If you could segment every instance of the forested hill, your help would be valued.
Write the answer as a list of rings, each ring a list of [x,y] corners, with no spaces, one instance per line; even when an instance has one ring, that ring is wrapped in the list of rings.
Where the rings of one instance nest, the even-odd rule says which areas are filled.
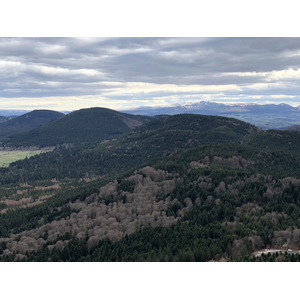
[[[19,260],[30,261],[216,261],[260,260],[252,255],[254,250],[272,248],[300,250],[300,174],[299,133],[284,131],[261,131],[249,124],[231,118],[196,115],[175,115],[153,120],[113,139],[69,148],[58,147],[53,151],[13,163],[7,168],[0,168],[0,260],[7,261]],[[287,254],[266,258],[270,260],[296,260],[300,257]]]
[[[265,149],[288,152],[291,151],[297,151],[300,147],[300,131],[292,131],[270,130],[265,131],[260,131],[252,135],[247,136],[242,142],[246,145],[250,145],[253,147],[260,149]]]
[[[47,110],[35,110],[33,111],[14,118],[5,121],[0,123],[0,136],[8,136],[27,131],[52,121],[60,118],[65,115],[57,111]]]
[[[54,146],[60,144],[74,144],[89,143],[111,138],[129,131],[153,119],[152,117],[146,117],[127,114],[104,108],[90,108],[88,109],[82,109],[68,114],[61,118],[32,130],[23,134],[18,134],[10,137],[9,141],[6,143],[12,146],[39,146],[43,147],[48,146]]]
[[[192,115],[185,114],[160,118],[147,123],[126,134],[117,137],[112,140],[81,147],[74,147],[66,149],[58,149],[52,152],[43,154],[26,160],[16,162],[11,165],[9,170],[2,170],[3,174],[0,178],[0,182],[9,182],[6,180],[28,180],[62,178],[69,177],[77,179],[88,176],[99,176],[110,175],[118,173],[134,167],[151,159],[163,156],[180,149],[184,149],[206,144],[240,144],[243,139],[247,136],[258,132],[258,129],[254,126],[238,120],[229,118],[212,116]]]
[[[180,115],[164,116],[150,123],[146,126],[139,128],[135,133],[146,135],[149,133],[152,135],[168,135],[176,132],[177,134],[193,132],[195,135],[200,134],[204,138],[203,143],[216,143],[223,141],[228,143],[233,142],[240,142],[243,137],[258,131],[258,130],[254,125],[232,118],[217,116],[210,116],[194,114],[178,114]]]
[[[299,205],[300,179],[281,176],[272,172],[277,167],[278,161],[269,160],[268,164],[273,166],[269,170],[259,169],[262,161],[261,153],[254,153],[253,149],[238,145],[207,145],[187,150],[182,150],[137,168],[110,180],[90,183],[75,190],[61,190],[45,202],[30,207],[8,211],[0,219],[0,250],[2,260],[57,261],[171,261],[250,260],[253,251],[271,247],[286,249],[299,247],[300,232],[299,227],[300,210]],[[27,184],[19,190],[19,196],[31,190],[36,192],[36,186]],[[299,174],[299,159],[294,166],[281,162],[281,168],[287,171],[293,167]],[[286,260],[300,258],[283,256],[272,259]],[[53,184],[44,188],[44,192],[54,188]],[[269,152],[264,157],[269,159]]]

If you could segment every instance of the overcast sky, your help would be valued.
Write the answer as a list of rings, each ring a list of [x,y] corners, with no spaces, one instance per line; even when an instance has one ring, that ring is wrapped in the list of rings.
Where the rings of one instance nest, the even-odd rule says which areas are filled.
[[[0,38],[0,109],[35,109],[72,110],[88,107],[106,107],[114,109],[124,109],[141,106],[162,106],[201,101],[213,101],[231,103],[286,103],[300,106],[300,38],[223,38]]]

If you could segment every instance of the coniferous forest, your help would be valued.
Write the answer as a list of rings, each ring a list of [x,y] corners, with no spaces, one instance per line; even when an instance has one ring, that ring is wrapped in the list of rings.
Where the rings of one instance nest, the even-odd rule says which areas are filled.
[[[300,261],[300,235],[300,133],[296,131],[260,130],[251,124],[231,118],[188,114],[169,116],[142,117],[119,113],[111,110],[98,108],[78,111],[66,116],[58,115],[55,119],[23,130],[10,129],[10,134],[2,133],[1,144],[3,148],[17,149],[50,147],[47,152],[14,162],[7,167],[0,168],[0,261],[6,261],[157,261],[166,262],[187,261]],[[264,250],[273,248],[274,252]]]

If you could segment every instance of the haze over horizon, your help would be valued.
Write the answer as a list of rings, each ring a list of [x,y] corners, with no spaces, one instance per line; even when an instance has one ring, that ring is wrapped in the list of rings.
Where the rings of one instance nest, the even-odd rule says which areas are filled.
[[[252,103],[263,104],[272,103],[277,104],[284,103],[294,106],[300,105],[300,38],[190,38],[27,38],[0,38],[0,109],[30,110],[39,109],[48,109],[62,111],[68,111],[91,107],[105,107],[118,110],[124,110],[144,106],[170,106],[203,101],[225,103]]]

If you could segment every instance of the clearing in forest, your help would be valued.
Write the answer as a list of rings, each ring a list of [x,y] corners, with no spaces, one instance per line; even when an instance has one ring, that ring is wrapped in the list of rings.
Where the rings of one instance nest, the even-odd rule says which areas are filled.
[[[46,151],[38,150],[17,150],[13,150],[11,151],[0,151],[0,167],[8,167],[10,163],[11,163],[15,161],[25,159],[26,157],[28,158],[35,155],[42,153],[40,152],[44,152]]]

